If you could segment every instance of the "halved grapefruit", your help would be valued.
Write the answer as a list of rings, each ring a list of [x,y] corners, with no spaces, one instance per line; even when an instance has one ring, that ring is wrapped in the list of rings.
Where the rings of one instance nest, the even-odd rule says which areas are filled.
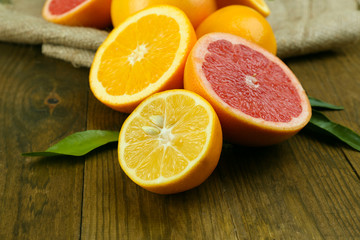
[[[43,18],[48,21],[59,24],[74,26],[92,27],[101,29],[111,25],[111,16],[110,14],[111,0],[47,0],[44,5],[42,12]]]
[[[184,78],[184,87],[201,95],[211,103],[218,115],[224,132],[224,138],[232,142],[244,145],[256,146],[276,144],[289,138],[298,132],[307,124],[311,117],[311,107],[307,96],[299,81],[289,68],[278,58],[264,49],[240,37],[231,34],[221,33],[210,33],[199,39],[190,53],[186,64]]]

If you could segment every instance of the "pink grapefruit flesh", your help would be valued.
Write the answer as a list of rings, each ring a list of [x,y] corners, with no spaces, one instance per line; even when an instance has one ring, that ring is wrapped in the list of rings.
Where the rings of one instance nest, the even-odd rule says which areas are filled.
[[[278,122],[290,122],[292,118],[299,116],[302,111],[301,101],[296,89],[293,85],[289,77],[278,64],[271,61],[260,52],[242,44],[233,44],[226,40],[218,40],[209,44],[207,48],[208,52],[205,56],[205,61],[202,66],[206,78],[217,95],[226,103],[232,107],[255,118],[260,118],[267,121]]]
[[[257,45],[235,35],[224,33],[211,33],[201,37],[195,45],[188,58],[185,69],[184,80],[184,88],[195,92],[202,96],[209,101],[217,113],[221,122],[225,139],[235,143],[254,146],[275,144],[288,139],[302,129],[309,122],[311,115],[311,109],[308,98],[301,84],[293,73],[279,58]]]
[[[111,18],[110,14],[111,0],[46,0],[43,7],[42,11],[42,15],[45,20],[58,24],[73,26],[92,27],[101,29],[111,25]]]
[[[50,3],[49,7],[49,11],[53,14],[56,15],[60,15],[65,13],[73,9],[79,5],[86,1],[87,0],[52,0]]]

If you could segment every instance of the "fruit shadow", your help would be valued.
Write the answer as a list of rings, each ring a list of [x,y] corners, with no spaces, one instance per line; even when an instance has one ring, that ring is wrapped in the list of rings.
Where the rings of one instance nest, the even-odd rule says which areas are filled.
[[[53,156],[44,156],[26,157],[27,159],[27,163],[31,165],[33,167],[40,167],[45,166],[52,167],[56,168],[58,165],[61,166],[69,166],[80,164],[85,164],[86,159],[92,158],[97,154],[98,154],[102,152],[115,150],[117,147],[117,142],[110,142],[93,150],[82,156],[61,155]]]
[[[280,144],[264,147],[249,147],[237,145],[226,142],[224,142],[219,162],[216,168],[206,181],[196,188],[169,196],[172,198],[179,198],[180,200],[184,198],[195,200],[202,194],[207,194],[210,192],[214,191],[219,193],[228,189],[230,185],[236,184],[236,182],[242,182],[241,184],[247,183],[252,184],[251,181],[262,181],[261,179],[265,178],[275,173],[287,163],[287,159],[291,151],[288,143],[285,142]]]
[[[219,163],[208,179],[197,187],[187,191],[175,194],[167,195],[159,195],[134,186],[132,190],[136,191],[138,204],[141,213],[152,213],[152,224],[155,226],[163,225],[162,219],[166,219],[172,223],[172,227],[171,232],[181,231],[181,227],[192,228],[202,227],[200,223],[191,222],[195,219],[208,219],[206,221],[211,221],[211,219],[222,219],[223,212],[218,209],[225,206],[222,202],[226,199],[230,202],[235,201],[239,205],[235,208],[242,207],[243,196],[247,194],[258,194],[257,186],[269,186],[268,191],[272,191],[277,182],[282,180],[282,175],[279,169],[283,167],[282,165],[287,164],[287,159],[288,151],[284,153],[284,149],[290,149],[289,144],[287,142],[269,147],[247,147],[224,143]],[[157,210],[152,209],[156,202]],[[194,225],[184,224],[190,222]]]
[[[224,142],[222,151],[218,167],[226,171],[230,170],[234,171],[237,169],[247,169],[247,173],[252,174],[258,174],[255,170],[260,168],[265,169],[270,169],[274,164],[278,164],[285,152],[281,152],[285,143],[269,146],[261,147],[256,147],[242,146]]]
[[[40,168],[45,166],[48,167],[56,168],[60,166],[67,167],[65,166],[70,167],[70,166],[80,164],[78,163],[83,164],[84,162],[85,157],[83,156],[74,156],[62,155],[59,155],[55,156],[43,156],[25,157],[27,158],[26,162],[32,167]]]
[[[338,56],[345,56],[346,54],[340,50],[325,50],[327,51],[323,51],[314,53],[309,53],[304,55],[300,55],[288,57],[282,59],[285,63],[291,65],[291,64],[295,64],[301,62],[309,62],[309,60],[320,61],[324,59],[334,58]]]

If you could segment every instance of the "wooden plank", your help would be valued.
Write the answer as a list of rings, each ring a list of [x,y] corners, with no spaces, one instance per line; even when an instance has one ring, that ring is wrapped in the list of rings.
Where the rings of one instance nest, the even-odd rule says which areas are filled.
[[[86,126],[87,84],[88,69],[75,69],[71,64],[44,57],[41,53],[40,46],[28,46],[0,43],[0,156],[0,239],[75,239],[80,237],[81,208],[83,184],[83,158],[73,158],[63,157],[40,159],[42,158],[29,158],[21,156],[21,152],[36,151],[42,151],[66,136],[74,132],[84,130]]]
[[[331,103],[343,106],[345,110],[339,111],[328,111],[324,114],[334,121],[348,127],[360,135],[360,113],[359,109],[360,103],[360,83],[359,79],[360,73],[360,44],[350,46],[336,50],[333,52],[329,52],[293,59],[287,62],[302,82],[309,95],[316,97]],[[360,173],[360,157],[358,152],[343,144],[332,141],[332,139],[320,139],[323,143],[341,149],[344,153],[344,155],[357,173]]]
[[[116,144],[109,144],[88,155],[85,162],[84,187],[82,225],[82,239],[92,239],[97,238],[112,239],[116,238],[118,231],[118,224],[126,225],[128,222],[120,222],[119,219],[124,217],[124,212],[118,212],[121,202],[126,202],[131,199],[125,194],[123,185],[125,176],[121,171],[117,159]],[[88,107],[88,129],[93,129],[112,130],[119,131],[123,122],[127,115],[119,112],[114,111],[97,101],[90,92]]]
[[[360,220],[360,181],[349,160],[347,149],[340,144],[335,144],[304,131],[284,143],[269,147],[251,148],[225,144],[219,164],[209,179],[199,187],[183,193],[166,196],[150,193],[135,185],[121,170],[117,160],[116,145],[110,145],[90,155],[86,160],[84,182],[84,200],[81,239],[262,239],[348,239],[357,238],[360,234],[358,224]],[[288,61],[290,66],[300,78],[311,95],[338,104],[342,104],[348,109],[356,109],[351,97],[357,86],[356,79],[348,74],[357,72],[357,65],[350,61],[348,73],[344,74],[338,64],[339,59],[358,59],[350,52],[334,54],[323,54],[300,58]],[[126,115],[115,112],[102,105],[91,96],[89,100],[88,125],[89,129],[119,129]],[[342,124],[358,123],[357,113],[339,112],[334,120],[343,120]],[[323,68],[331,69],[332,74],[342,74],[353,88],[348,90],[334,76],[329,78],[329,72]],[[352,93],[344,99],[338,96],[340,87]],[[350,151],[355,161],[359,157],[359,152]]]

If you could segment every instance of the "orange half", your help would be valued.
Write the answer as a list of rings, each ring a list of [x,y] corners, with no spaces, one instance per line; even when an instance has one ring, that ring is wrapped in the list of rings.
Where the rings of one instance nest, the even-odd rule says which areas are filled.
[[[163,5],[146,9],[130,17],[112,31],[96,53],[93,63],[90,70],[90,88],[97,99],[108,106],[116,110],[124,112],[130,112],[144,99],[154,93],[169,89],[182,88],[183,84],[182,80],[184,67],[186,59],[192,47],[196,41],[196,37],[195,32],[189,20],[181,10],[171,6]]]

